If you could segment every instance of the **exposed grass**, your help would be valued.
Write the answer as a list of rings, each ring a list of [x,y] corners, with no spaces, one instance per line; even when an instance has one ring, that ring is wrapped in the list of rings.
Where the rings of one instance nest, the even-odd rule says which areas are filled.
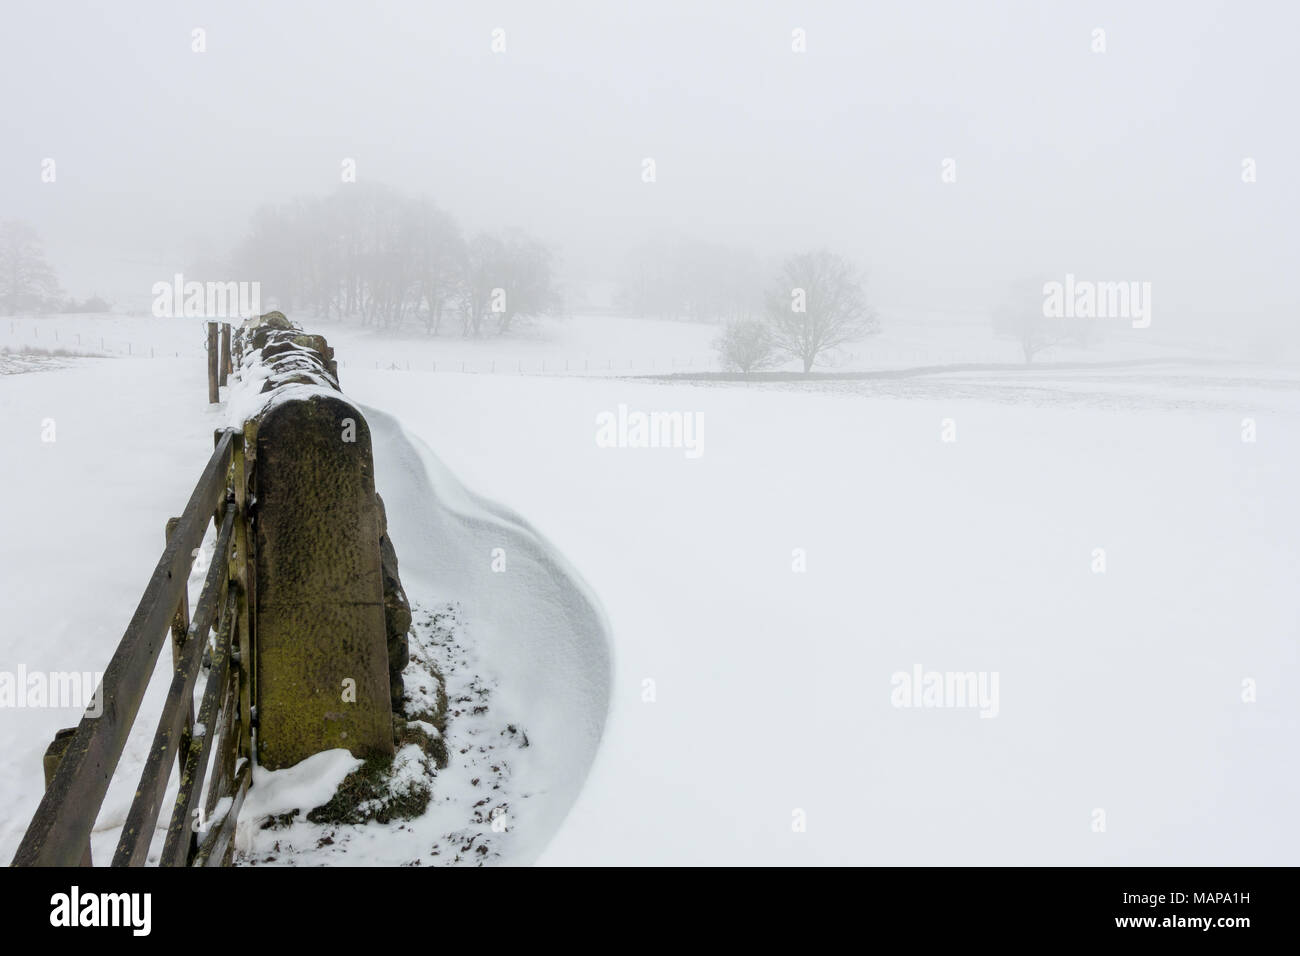
[[[418,746],[425,755],[433,760],[438,769],[445,769],[449,761],[449,753],[446,746],[442,728],[439,728],[439,736],[435,737],[431,736],[420,727],[403,722],[398,739],[398,747],[410,744]],[[414,720],[427,720],[430,724],[435,722],[425,717],[418,717]],[[442,720],[445,727],[445,709]]]
[[[362,824],[373,820],[381,823],[418,817],[427,809],[431,794],[430,788],[423,782],[416,780],[396,781],[394,771],[394,757],[376,757],[366,760],[360,768],[344,778],[333,797],[325,804],[310,811],[306,817],[307,821],[316,824]]]

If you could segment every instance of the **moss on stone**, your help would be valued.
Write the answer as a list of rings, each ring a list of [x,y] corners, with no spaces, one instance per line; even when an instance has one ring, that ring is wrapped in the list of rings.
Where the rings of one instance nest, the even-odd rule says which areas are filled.
[[[342,746],[361,758],[393,754],[389,672],[370,436],[362,415],[341,396],[318,396],[281,404],[263,413],[257,424],[256,467],[257,673],[256,680],[260,726],[258,748],[261,765],[273,769],[290,766],[319,751]],[[351,422],[353,442],[342,440],[344,422]]]

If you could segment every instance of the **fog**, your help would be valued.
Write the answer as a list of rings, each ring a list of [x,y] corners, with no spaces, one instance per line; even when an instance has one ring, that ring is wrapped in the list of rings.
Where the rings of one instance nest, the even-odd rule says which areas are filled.
[[[0,216],[32,222],[69,293],[144,298],[153,282],[221,260],[244,232],[257,205],[336,191],[345,159],[355,160],[356,178],[432,198],[470,230],[519,227],[554,244],[571,283],[608,282],[630,250],[649,236],[683,237],[748,246],[764,257],[828,246],[863,266],[873,302],[886,319],[991,308],[1004,285],[1029,274],[1152,282],[1157,326],[1289,321],[1298,301],[1290,276],[1297,254],[1299,136],[1295,122],[1297,7],[1280,3],[906,3],[273,3],[170,4],[9,4],[0,38],[0,73],[7,101],[0,122]],[[1242,182],[1245,159],[1256,163],[1257,182]],[[56,162],[56,181],[41,181],[46,159]],[[655,160],[655,182],[642,181],[646,158]],[[205,51],[193,52],[195,28],[205,30]],[[954,160],[955,182],[942,181],[944,160]],[[806,52],[793,51],[795,29],[804,30]],[[1093,52],[1097,28],[1104,30],[1105,52]]]
[[[1041,902],[996,879],[965,880],[960,893],[904,892],[917,905],[966,899],[985,924],[1099,927],[1136,893],[1124,866],[1292,867],[1300,858],[1297,613],[1300,443],[1299,4],[1278,1],[690,0],[8,2],[0,13],[0,431],[6,523],[0,546],[0,863],[217,862],[245,866],[712,865],[1087,866],[1107,891],[1034,878]],[[1193,920],[1247,919],[1250,885],[1235,870]],[[1182,871],[1154,884],[1172,895],[1190,888]],[[80,718],[94,687],[104,720]],[[188,912],[162,894],[154,913]]]

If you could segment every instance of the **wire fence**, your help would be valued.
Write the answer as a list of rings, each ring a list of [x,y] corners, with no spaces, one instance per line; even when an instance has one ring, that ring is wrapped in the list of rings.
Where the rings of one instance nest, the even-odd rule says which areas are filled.
[[[361,340],[351,344],[352,351],[365,357],[339,362],[340,370],[537,376],[594,375],[635,375],[650,376],[725,371],[714,353],[642,355],[590,354],[576,356],[454,355],[456,343],[442,349],[436,340],[403,352],[395,342],[392,353],[382,354],[383,344]],[[203,324],[162,336],[147,336],[142,331],[117,328],[87,329],[94,319],[74,327],[49,319],[11,318],[0,325],[0,346],[10,354],[29,353],[85,357],[179,359],[206,350],[206,332]],[[817,371],[849,371],[954,365],[1006,365],[1024,361],[1017,344],[1001,340],[984,347],[953,348],[934,345],[883,343],[877,347],[837,353],[815,367]]]

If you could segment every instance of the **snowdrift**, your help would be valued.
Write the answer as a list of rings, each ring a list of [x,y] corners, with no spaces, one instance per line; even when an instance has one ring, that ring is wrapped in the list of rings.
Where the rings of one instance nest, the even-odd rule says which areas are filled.
[[[363,407],[373,435],[377,488],[387,507],[390,533],[399,556],[404,584],[414,601],[457,601],[463,608],[476,649],[499,683],[496,696],[514,712],[527,715],[526,731],[531,741],[529,766],[521,777],[533,783],[530,798],[515,809],[517,864],[534,861],[559,826],[582,787],[600,741],[610,700],[611,666],[609,626],[597,599],[556,549],[520,516],[467,490],[420,440],[409,435],[393,417],[372,408]]]

